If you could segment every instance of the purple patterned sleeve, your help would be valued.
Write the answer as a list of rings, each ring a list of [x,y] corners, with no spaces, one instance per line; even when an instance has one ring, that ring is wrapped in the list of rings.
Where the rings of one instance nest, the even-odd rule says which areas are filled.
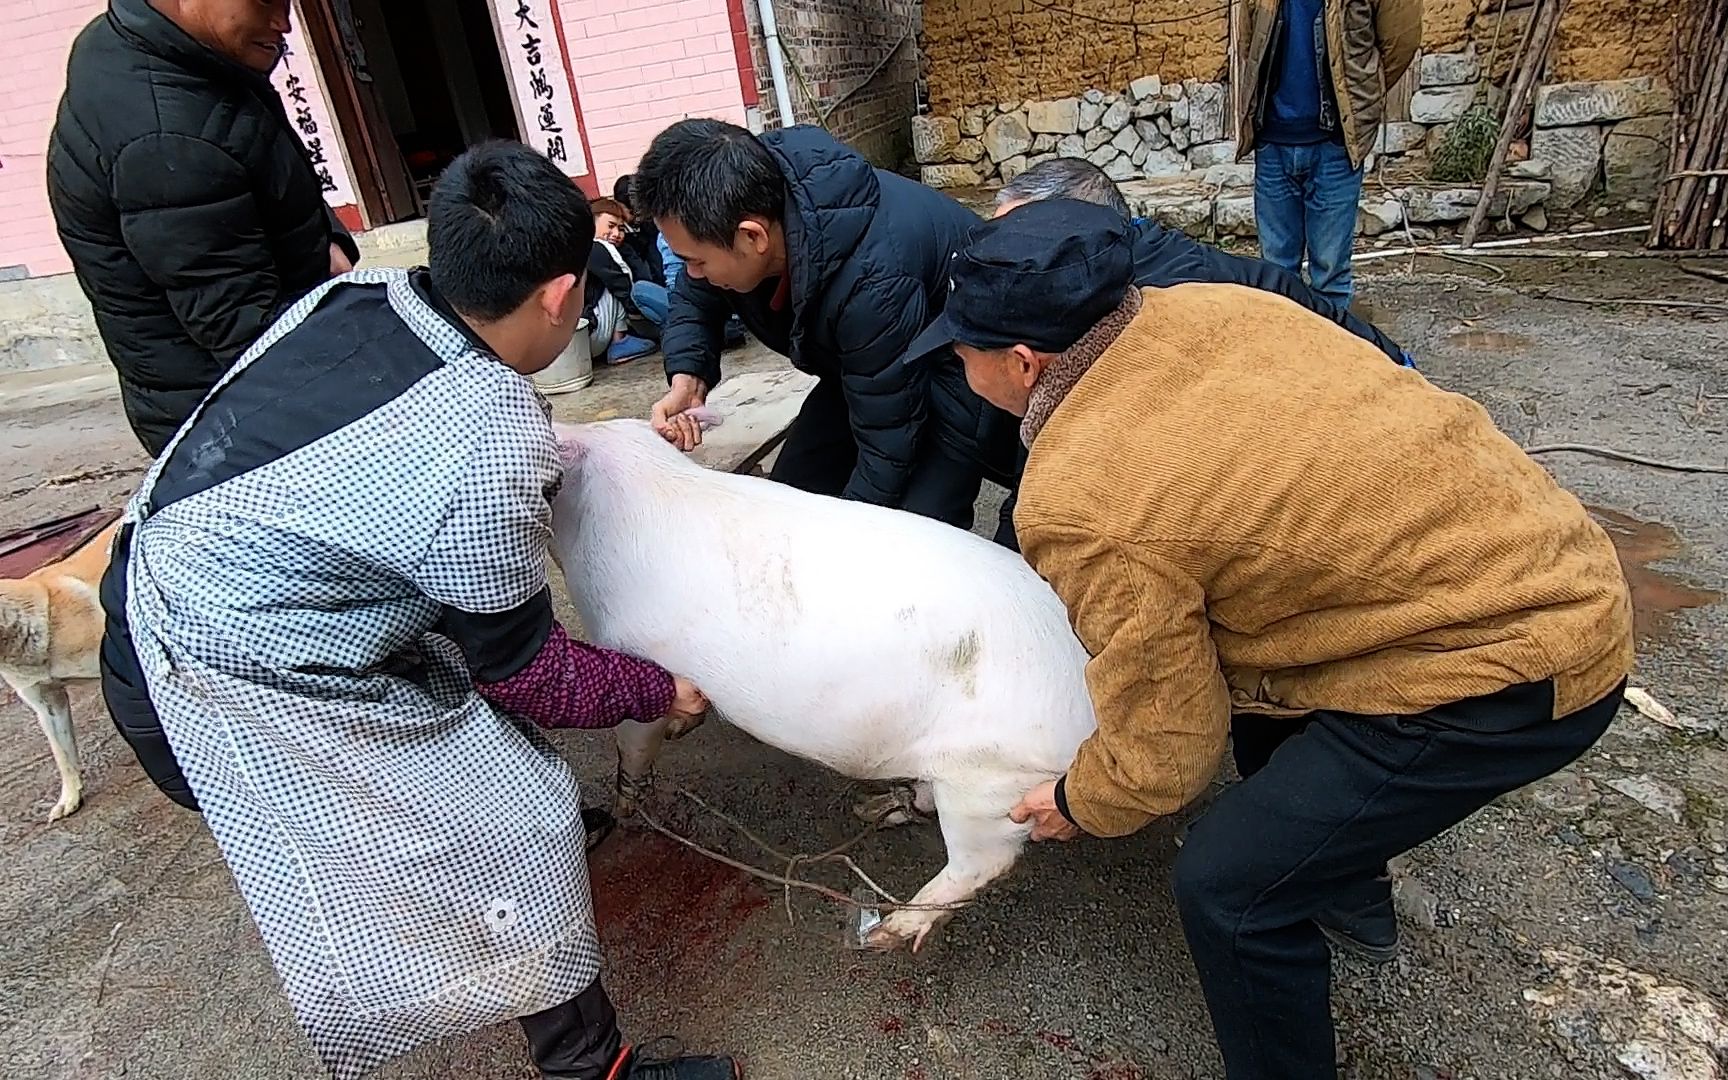
[[[498,682],[476,684],[480,695],[496,707],[545,728],[601,729],[613,727],[628,719],[651,723],[668,713],[675,695],[673,675],[649,661],[574,640],[555,621],[543,645],[533,658],[516,673]]]

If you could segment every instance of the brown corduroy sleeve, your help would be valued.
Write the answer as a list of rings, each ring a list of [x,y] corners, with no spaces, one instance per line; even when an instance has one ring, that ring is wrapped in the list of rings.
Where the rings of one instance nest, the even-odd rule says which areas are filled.
[[[1085,673],[1099,727],[1081,746],[1063,784],[1069,813],[1078,826],[1096,836],[1123,836],[1138,830],[1153,818],[1177,811],[1206,789],[1222,758],[1229,725],[1228,693],[1211,637],[1201,584],[1161,558],[1074,527],[1029,523],[1018,532],[1024,555],[1064,602],[1077,636],[1092,657]]]

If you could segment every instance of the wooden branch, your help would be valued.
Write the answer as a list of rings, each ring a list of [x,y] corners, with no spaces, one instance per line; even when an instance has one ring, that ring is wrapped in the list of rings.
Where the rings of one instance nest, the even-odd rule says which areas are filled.
[[[1467,249],[1473,245],[1486,219],[1494,197],[1498,191],[1500,179],[1519,120],[1531,100],[1546,64],[1548,54],[1567,0],[1548,0],[1534,15],[1523,52],[1517,65],[1518,75],[1501,121],[1500,130],[1484,179],[1482,191],[1460,238],[1460,247]]]

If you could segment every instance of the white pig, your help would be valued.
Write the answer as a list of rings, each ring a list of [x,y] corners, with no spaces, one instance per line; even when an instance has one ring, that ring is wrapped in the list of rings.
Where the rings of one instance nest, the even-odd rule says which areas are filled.
[[[1030,830],[1009,820],[1009,811],[1030,787],[1061,775],[1096,724],[1082,673],[1088,658],[1055,594],[1017,555],[971,533],[903,512],[803,492],[768,480],[705,469],[665,442],[644,421],[618,420],[557,429],[567,474],[553,505],[554,553],[582,622],[595,643],[645,657],[692,680],[710,697],[717,715],[761,741],[859,779],[916,780],[918,810],[938,816],[949,862],[910,901],[911,906],[960,904],[1011,868]],[[871,934],[871,945],[917,947],[950,913],[908,906],[891,912]],[[619,728],[621,778],[649,776],[665,733],[664,722]]]

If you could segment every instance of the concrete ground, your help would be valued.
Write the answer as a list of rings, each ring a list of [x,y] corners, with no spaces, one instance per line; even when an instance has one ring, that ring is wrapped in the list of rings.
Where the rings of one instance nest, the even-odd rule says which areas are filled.
[[[1615,529],[1641,606],[1638,682],[1680,715],[1680,731],[1631,714],[1574,770],[1508,798],[1410,856],[1399,873],[1408,949],[1384,970],[1340,961],[1334,1003],[1349,1076],[1515,1080],[1623,1075],[1616,1058],[1661,1051],[1668,1077],[1720,1077],[1723,1062],[1701,1043],[1728,997],[1728,746],[1720,734],[1728,712],[1728,606],[1728,480],[1559,455],[1543,460]],[[633,1037],[677,1033],[690,1047],[735,1050],[760,1080],[1156,1080],[1223,1075],[1166,886],[1176,821],[1124,841],[1040,847],[920,957],[867,955],[847,950],[843,915],[820,900],[792,897],[790,923],[780,892],[635,828],[615,834],[593,857],[593,882],[611,986]],[[320,1074],[288,1011],[258,937],[206,830],[152,789],[87,688],[74,698],[85,757],[86,806],[55,826],[42,821],[57,791],[52,761],[28,711],[13,699],[0,704],[0,919],[0,1054],[6,1076],[202,1080],[310,1080]],[[1413,350],[1435,383],[1480,399],[1520,442],[1584,441],[1696,461],[1728,459],[1728,323],[1696,313],[1573,302],[1531,295],[1728,298],[1728,290],[1649,261],[1554,266],[1550,260],[1504,260],[1509,279],[1453,262],[1364,264],[1364,309]],[[101,369],[63,369],[0,377],[0,532],[86,505],[118,505],[143,466]],[[667,752],[664,772],[786,850],[817,852],[853,834],[848,782],[713,724]],[[383,1078],[527,1078],[521,1036],[508,1025],[423,1050],[383,1070]],[[943,859],[938,832],[914,827],[867,839],[854,854],[889,890],[912,892]],[[591,390],[555,401],[561,418],[643,414],[663,382],[653,360],[602,372]],[[560,740],[594,800],[604,800],[613,754],[605,736],[572,734]],[[742,839],[665,801],[657,809],[669,822],[742,859],[755,855]],[[759,351],[729,356],[733,371],[775,363]]]

